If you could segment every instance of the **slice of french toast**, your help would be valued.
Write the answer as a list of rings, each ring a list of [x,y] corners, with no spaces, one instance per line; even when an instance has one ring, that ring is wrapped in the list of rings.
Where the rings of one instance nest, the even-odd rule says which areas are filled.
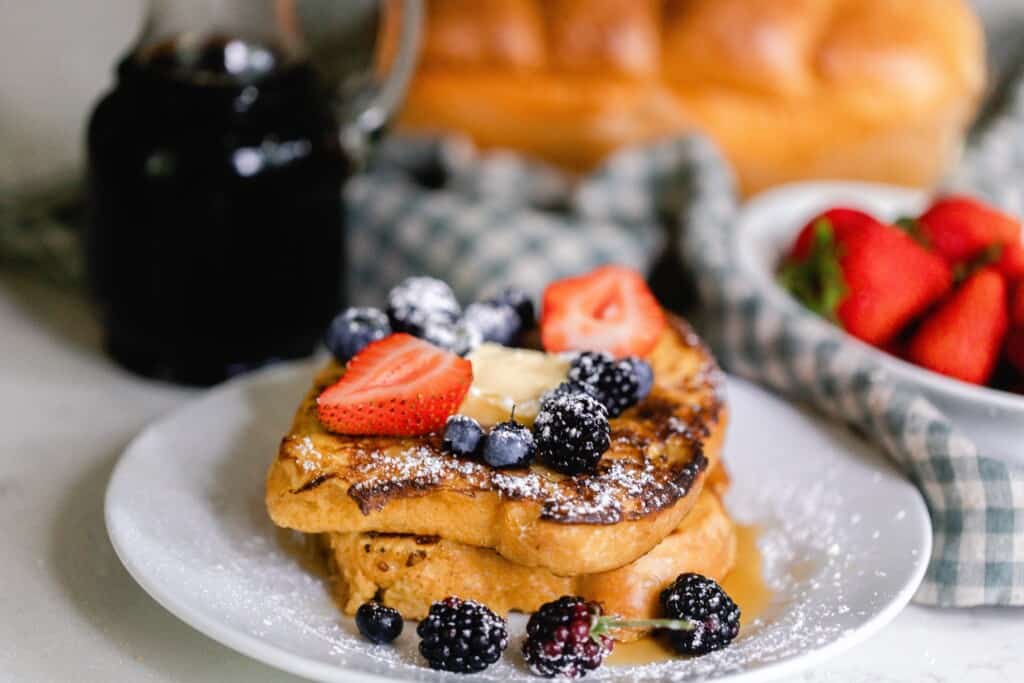
[[[705,489],[682,524],[646,554],[623,567],[607,572],[570,577],[558,576],[545,569],[525,567],[509,561],[492,550],[461,544],[444,538],[373,533],[329,533],[321,536],[330,568],[333,593],[343,612],[353,614],[362,603],[374,599],[398,610],[408,619],[423,619],[432,603],[451,595],[477,600],[502,615],[514,610],[530,612],[563,595],[578,595],[602,604],[603,611],[633,620],[659,617],[658,593],[683,572],[696,572],[721,581],[735,564],[737,540],[735,526],[716,494]]]
[[[305,532],[378,532],[440,537],[467,545],[493,549],[500,555],[525,567],[543,567],[560,576],[601,573],[626,565],[652,549],[677,527],[696,502],[708,468],[718,457],[727,421],[722,376],[710,353],[685,321],[673,317],[647,359],[654,371],[654,388],[646,399],[611,421],[611,445],[594,472],[568,477],[537,465],[521,470],[499,470],[442,453],[439,433],[416,438],[339,436],[326,431],[317,418],[316,397],[344,371],[335,362],[325,368],[302,404],[267,476],[266,506],[275,524]]]

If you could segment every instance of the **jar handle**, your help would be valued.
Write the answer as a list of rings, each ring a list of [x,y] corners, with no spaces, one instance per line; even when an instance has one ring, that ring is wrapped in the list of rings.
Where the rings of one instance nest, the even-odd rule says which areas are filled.
[[[371,144],[376,136],[381,132],[400,103],[415,70],[420,44],[423,10],[422,0],[388,0],[389,11],[398,11],[397,34],[393,38],[395,51],[380,88],[368,101],[365,107],[353,117],[350,123],[345,124],[341,132],[341,143],[352,161],[358,166],[362,166],[368,155]],[[384,21],[389,21],[390,17],[385,17]]]

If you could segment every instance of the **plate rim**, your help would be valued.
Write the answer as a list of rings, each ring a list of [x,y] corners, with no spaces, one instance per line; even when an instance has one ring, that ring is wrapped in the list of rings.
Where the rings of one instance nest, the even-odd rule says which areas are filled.
[[[192,608],[144,573],[120,538],[119,523],[114,517],[117,491],[132,453],[143,440],[177,418],[179,414],[202,402],[211,401],[234,390],[241,384],[268,382],[275,376],[308,371],[315,367],[315,361],[305,360],[283,364],[230,380],[185,402],[146,426],[123,449],[111,473],[104,495],[104,520],[107,536],[118,559],[135,582],[164,609],[195,630],[226,647],[276,669],[317,681],[336,680],[339,673],[345,674],[345,679],[363,683],[378,683],[397,680],[382,675],[311,660],[279,646],[275,643],[233,628]],[[915,515],[924,544],[911,569],[911,577],[885,606],[855,630],[845,633],[826,645],[764,665],[756,669],[727,674],[715,680],[733,683],[777,680],[788,674],[804,671],[843,652],[875,635],[908,605],[924,578],[931,555],[933,539],[930,515],[921,493],[893,466],[894,476],[904,479],[919,514]],[[767,393],[807,419],[812,419],[807,411],[773,394],[759,384],[724,372],[728,387],[739,384],[755,391]]]

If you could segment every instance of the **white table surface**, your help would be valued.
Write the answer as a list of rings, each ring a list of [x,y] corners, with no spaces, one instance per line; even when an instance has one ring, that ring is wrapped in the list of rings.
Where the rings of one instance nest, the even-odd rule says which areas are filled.
[[[254,683],[297,680],[220,647],[163,610],[134,583],[114,556],[103,526],[102,495],[120,449],[149,421],[191,397],[196,392],[138,379],[114,367],[99,351],[99,329],[80,298],[16,276],[2,274],[0,282],[0,464],[0,682],[203,681]],[[996,682],[1024,680],[1024,609],[937,610],[911,606],[873,638],[798,679],[809,682]]]

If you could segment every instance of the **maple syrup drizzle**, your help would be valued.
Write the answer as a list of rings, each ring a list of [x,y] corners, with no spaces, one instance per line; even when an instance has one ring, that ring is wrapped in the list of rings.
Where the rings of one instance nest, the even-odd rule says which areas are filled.
[[[737,557],[735,566],[722,583],[723,588],[741,609],[741,628],[761,616],[771,602],[772,592],[764,582],[762,574],[762,559],[757,543],[759,529],[752,525],[737,525]],[[659,639],[649,636],[630,643],[617,643],[606,663],[615,666],[648,664],[683,657],[676,654]]]

